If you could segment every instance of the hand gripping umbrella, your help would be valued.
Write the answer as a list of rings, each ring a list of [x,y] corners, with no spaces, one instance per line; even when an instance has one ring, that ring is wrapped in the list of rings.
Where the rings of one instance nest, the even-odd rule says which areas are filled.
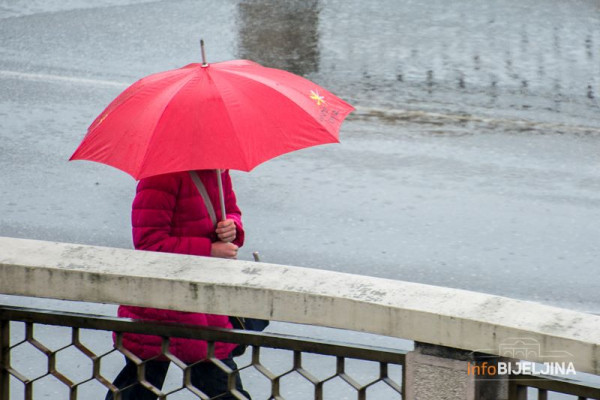
[[[69,160],[88,160],[106,164],[124,171],[138,180],[146,177],[173,172],[215,168],[220,179],[219,169],[251,170],[263,162],[280,155],[300,149],[327,143],[339,142],[339,129],[344,119],[354,108],[331,93],[304,78],[282,70],[267,68],[246,59],[206,64],[202,42],[203,64],[195,63],[176,69],[150,75],[135,82],[112,101],[90,126],[86,135]],[[221,188],[220,196],[223,219],[225,215]]]

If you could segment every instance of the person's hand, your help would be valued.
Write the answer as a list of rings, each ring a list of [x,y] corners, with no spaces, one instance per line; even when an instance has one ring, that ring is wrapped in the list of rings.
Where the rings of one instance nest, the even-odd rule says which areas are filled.
[[[211,256],[214,257],[233,259],[237,259],[238,246],[232,243],[220,241],[211,243]]]
[[[219,239],[224,242],[231,242],[236,239],[236,227],[235,222],[231,219],[226,219],[226,220],[218,222],[216,230],[216,233]]]

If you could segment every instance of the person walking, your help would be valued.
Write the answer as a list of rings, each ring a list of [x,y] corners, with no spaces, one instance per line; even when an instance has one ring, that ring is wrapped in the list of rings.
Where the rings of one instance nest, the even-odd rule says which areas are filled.
[[[132,224],[133,242],[136,249],[163,252],[234,259],[244,241],[244,232],[239,209],[228,171],[200,170],[187,172],[178,172],[148,177],[139,181],[132,207]],[[211,398],[217,396],[221,399],[237,399],[229,392],[227,374],[207,359],[207,345],[206,341],[178,338],[170,338],[169,351],[179,359],[189,364],[196,363],[191,369],[191,383]],[[145,365],[145,379],[158,389],[162,388],[170,362],[161,354],[162,338],[157,336],[128,333],[122,333],[123,347],[143,360],[148,360]],[[228,316],[121,305],[118,310],[118,316],[133,319],[181,323],[232,329]],[[157,396],[139,383],[136,364],[126,357],[126,364],[113,383],[119,389],[126,388],[122,392],[122,400],[154,400]],[[230,354],[237,344],[215,342],[214,355],[232,370],[238,369]],[[211,210],[213,204],[219,204],[218,173],[221,177],[226,214],[224,219],[219,208]],[[237,390],[249,399],[250,395],[244,390],[240,376],[236,373],[235,384]],[[113,394],[110,390],[104,399],[113,400]],[[210,199],[207,204],[202,193]],[[215,228],[214,217],[218,222]]]

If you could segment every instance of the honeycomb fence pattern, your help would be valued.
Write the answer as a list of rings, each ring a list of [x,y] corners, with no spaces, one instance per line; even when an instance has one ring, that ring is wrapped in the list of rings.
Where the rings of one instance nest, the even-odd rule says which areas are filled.
[[[228,375],[229,394],[238,399],[247,398],[235,388],[236,375],[241,376],[245,388],[254,399],[292,400],[297,399],[402,399],[405,353],[394,349],[355,345],[276,334],[220,329],[203,328],[173,324],[129,320],[110,317],[0,306],[0,400],[33,399],[102,399],[111,390],[115,399],[121,399],[121,392],[112,382],[125,363],[126,357],[136,365],[138,376],[138,383],[155,394],[157,399],[217,399],[223,396],[210,397],[191,383],[191,370],[195,364],[187,364],[169,352],[169,338],[176,337],[205,340],[208,344],[208,358],[200,361],[213,363]],[[145,369],[149,360],[142,360],[123,347],[122,336],[125,331],[162,336],[162,357],[170,361],[169,371],[162,387],[153,386],[145,377]],[[235,343],[248,346],[244,354],[235,358],[237,369],[233,370],[214,356],[214,345],[216,341]]]

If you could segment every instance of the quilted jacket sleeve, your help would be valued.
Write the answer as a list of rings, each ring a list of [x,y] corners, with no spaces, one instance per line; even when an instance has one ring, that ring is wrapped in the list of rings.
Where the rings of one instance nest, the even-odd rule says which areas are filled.
[[[171,174],[151,177],[143,179],[139,182],[132,208],[132,223],[134,247],[138,249],[174,253],[194,255],[210,256],[211,240],[206,237],[176,236],[170,235],[173,215],[179,190],[181,186],[181,175]]]

